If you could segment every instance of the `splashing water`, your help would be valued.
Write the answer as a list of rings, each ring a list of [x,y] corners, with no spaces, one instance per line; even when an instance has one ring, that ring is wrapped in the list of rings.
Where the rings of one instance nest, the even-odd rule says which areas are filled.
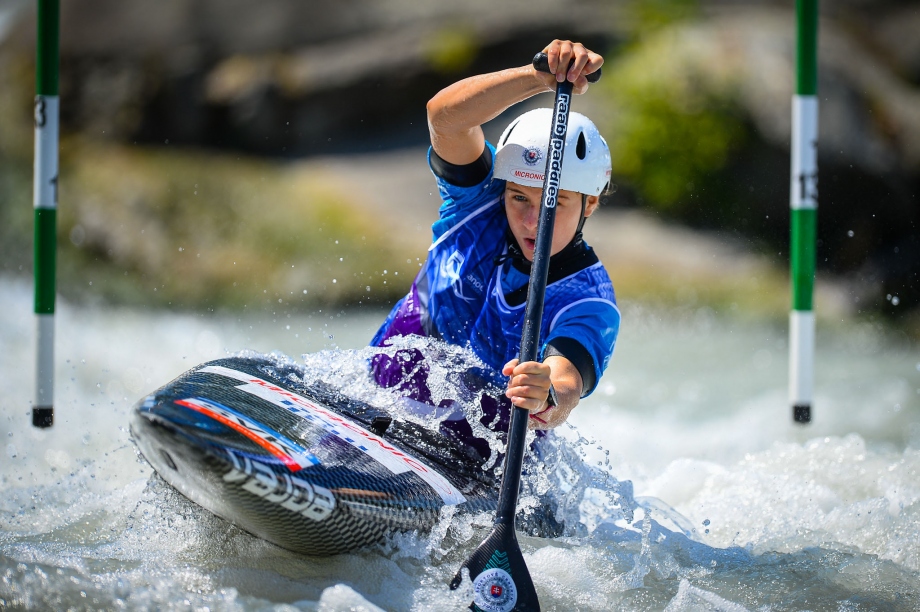
[[[624,329],[610,371],[557,434],[538,443],[539,456],[527,462],[520,507],[526,516],[547,505],[564,527],[556,538],[538,538],[522,532],[519,539],[545,610],[920,610],[920,371],[915,348],[866,324],[818,331],[816,421],[806,429],[791,423],[785,399],[784,329],[720,318],[707,310],[665,312],[624,307]],[[446,508],[432,532],[400,534],[364,551],[322,559],[299,556],[253,537],[191,503],[158,478],[136,454],[127,432],[127,416],[135,400],[196,364],[248,347],[261,355],[277,349],[276,358],[303,353],[308,372],[365,401],[379,402],[431,429],[443,415],[424,416],[394,402],[393,392],[373,386],[367,373],[368,350],[330,347],[329,334],[340,347],[362,347],[384,313],[239,318],[58,307],[56,426],[47,432],[29,426],[34,334],[29,290],[26,284],[0,279],[0,299],[6,314],[0,322],[0,423],[0,609],[459,610],[469,603],[472,593],[446,589],[459,565],[488,532],[493,517]],[[438,400],[451,396],[452,370],[473,364],[466,355],[435,345],[444,366],[432,378]],[[460,409],[474,417],[476,401],[462,400]]]

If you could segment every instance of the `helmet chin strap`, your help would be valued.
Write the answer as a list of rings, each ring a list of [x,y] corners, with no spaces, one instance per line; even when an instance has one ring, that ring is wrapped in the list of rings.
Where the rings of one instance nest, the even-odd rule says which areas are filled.
[[[573,245],[577,245],[583,241],[583,237],[582,232],[586,219],[585,215],[586,211],[587,195],[583,193],[581,195],[581,214],[578,226],[577,226],[575,234],[571,243]]]

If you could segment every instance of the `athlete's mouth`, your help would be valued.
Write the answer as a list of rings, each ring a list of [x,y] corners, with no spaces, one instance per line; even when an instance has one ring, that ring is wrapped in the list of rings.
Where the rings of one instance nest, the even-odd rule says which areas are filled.
[[[535,248],[535,239],[529,238],[524,238],[524,248],[532,252]]]

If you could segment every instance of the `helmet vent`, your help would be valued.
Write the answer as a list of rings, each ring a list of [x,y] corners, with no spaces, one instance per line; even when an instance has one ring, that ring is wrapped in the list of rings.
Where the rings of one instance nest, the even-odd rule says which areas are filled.
[[[576,153],[577,157],[581,160],[585,160],[587,153],[587,145],[585,136],[583,131],[579,133],[576,145]]]
[[[520,118],[516,119],[507,129],[504,136],[503,140],[500,142],[499,147],[503,146],[507,143],[510,138],[512,133],[519,122]]]

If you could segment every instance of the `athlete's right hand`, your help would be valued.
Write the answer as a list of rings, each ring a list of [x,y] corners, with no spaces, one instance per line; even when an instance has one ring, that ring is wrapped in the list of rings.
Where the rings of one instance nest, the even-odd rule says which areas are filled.
[[[509,380],[505,395],[510,399],[512,404],[518,407],[537,412],[545,411],[547,407],[546,403],[550,386],[552,382],[550,378],[551,368],[544,363],[533,361],[521,363],[516,357],[504,365],[502,372]]]

